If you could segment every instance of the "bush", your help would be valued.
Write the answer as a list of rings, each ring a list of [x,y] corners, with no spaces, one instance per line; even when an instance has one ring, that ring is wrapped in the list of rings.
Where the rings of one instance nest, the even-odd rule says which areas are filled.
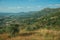
[[[41,27],[37,26],[33,27],[34,26],[32,26],[26,27],[26,30],[29,31],[33,31],[39,29]]]
[[[0,29],[0,34],[4,33],[5,31],[2,29]]]
[[[18,34],[19,32],[19,24],[12,24],[8,27],[6,27],[6,32],[10,33],[10,35],[15,36],[17,32]]]

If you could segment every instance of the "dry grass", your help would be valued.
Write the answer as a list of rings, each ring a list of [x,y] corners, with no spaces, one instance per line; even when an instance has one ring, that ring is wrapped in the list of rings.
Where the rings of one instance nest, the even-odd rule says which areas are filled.
[[[5,34],[0,34],[0,40],[6,40],[11,37],[8,36],[8,34],[3,33]]]
[[[50,30],[45,29],[41,29],[39,30],[28,32],[21,32],[18,36],[10,38],[6,35],[2,36],[4,35],[0,36],[1,37],[4,39],[2,40],[60,40],[60,31]]]

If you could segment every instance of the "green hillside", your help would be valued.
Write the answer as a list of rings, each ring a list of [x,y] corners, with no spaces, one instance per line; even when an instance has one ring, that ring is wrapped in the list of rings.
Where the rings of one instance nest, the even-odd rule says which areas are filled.
[[[12,13],[10,14],[10,13],[9,14],[8,13],[4,13],[2,14],[0,13],[1,14],[1,17],[0,17],[0,34],[1,34],[0,37],[1,40],[5,40],[6,38],[5,38],[7,36],[7,38],[11,38],[13,40],[12,38],[14,37],[19,38],[19,40],[21,39],[23,39],[23,37],[25,37],[25,36],[28,37],[28,35],[30,35],[31,34],[32,35],[33,34],[33,36],[30,37],[30,36],[29,36],[30,39],[32,37],[32,38],[35,38],[37,34],[37,37],[38,39],[37,40],[41,40],[41,36],[43,38],[43,40],[47,39],[46,40],[51,40],[47,38],[52,38],[52,40],[54,39],[55,40],[57,39],[57,40],[59,40],[60,36],[58,36],[58,35],[60,35],[60,32],[59,32],[60,31],[60,8],[46,8],[40,11],[28,12],[27,13],[21,12],[21,14],[20,13],[16,13],[14,14],[14,13]],[[37,32],[36,35],[34,35],[35,34],[35,31]],[[16,36],[21,35],[19,37],[16,37]],[[23,36],[22,38],[19,38],[19,37]],[[14,38],[14,40],[18,40]],[[55,32],[58,32],[55,34]],[[55,37],[58,37],[55,39]],[[5,14],[7,14],[7,16]],[[3,35],[4,33],[5,35]],[[51,30],[53,30],[51,31]],[[50,31],[48,32],[48,31]],[[26,32],[24,33],[24,32]],[[49,32],[51,32],[49,33]],[[48,37],[46,38],[46,37]],[[8,39],[8,40],[10,40]],[[32,40],[34,40],[32,39]],[[34,32],[34,33],[33,32]],[[53,34],[52,34],[53,33]],[[1,36],[2,35],[2,36]],[[7,35],[8,35],[8,36]],[[57,36],[56,36],[57,35]],[[5,36],[5,37],[4,36]],[[53,37],[54,37],[54,38]],[[25,39],[25,38],[24,38]],[[27,39],[28,39],[28,38]]]
[[[60,24],[60,8],[46,8],[40,11],[32,12],[28,12],[28,13],[24,15],[22,13],[23,16],[20,15],[20,17],[18,13],[17,16],[15,12],[15,15],[13,12],[13,15],[11,15],[3,17],[0,18],[0,30],[3,34],[3,32],[7,32],[7,30],[12,30],[10,28],[14,27],[18,24],[20,29],[23,29],[27,31],[31,31],[45,28],[48,29],[59,30],[60,26],[59,28]],[[12,13],[11,12],[11,14],[12,14]],[[31,13],[31,14],[30,15],[30,13]]]

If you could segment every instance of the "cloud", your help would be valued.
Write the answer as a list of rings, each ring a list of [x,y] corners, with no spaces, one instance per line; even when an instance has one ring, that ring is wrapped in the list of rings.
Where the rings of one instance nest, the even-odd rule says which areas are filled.
[[[41,6],[39,5],[35,6],[20,6],[8,7],[0,7],[0,12],[22,12],[22,11],[24,12],[27,11],[25,12],[30,11],[34,11],[42,9],[41,8]]]
[[[60,4],[52,4],[48,5],[51,6],[60,7]]]
[[[13,10],[18,9],[22,9],[23,7],[18,6],[16,7],[7,7],[7,9],[15,9]]]
[[[39,6],[36,7],[41,8],[40,4]]]
[[[41,8],[41,6],[39,5],[35,6],[28,6],[25,8]]]
[[[20,11],[23,7],[17,6],[15,7],[0,7],[0,12],[16,12]]]

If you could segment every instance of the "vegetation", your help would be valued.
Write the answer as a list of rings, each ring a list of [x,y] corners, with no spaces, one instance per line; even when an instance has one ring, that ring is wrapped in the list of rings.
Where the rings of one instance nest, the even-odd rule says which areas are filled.
[[[60,35],[60,8],[46,8],[40,11],[36,11],[36,12],[28,12],[28,13],[25,13],[25,15],[23,15],[24,14],[24,12],[22,12],[23,14],[20,14],[20,13],[16,13],[14,14],[14,13],[11,13],[11,14],[10,13],[9,14],[8,13],[6,13],[8,16],[5,16],[5,14],[3,13],[4,15],[1,14],[1,17],[0,17],[0,33],[1,35],[5,34],[5,33],[11,36],[12,35],[12,36],[18,36],[19,35],[21,36],[21,35],[24,36],[25,35],[25,36],[28,36],[34,34],[34,36],[36,36],[39,37],[38,39],[35,39],[35,37],[32,36],[32,38],[31,39],[26,39],[26,38],[22,39],[23,40],[26,39],[26,40],[60,40],[59,38],[60,38],[59,34]],[[4,38],[0,36],[0,39],[5,39]],[[43,37],[43,38],[39,39],[40,37]],[[36,33],[35,35],[34,33]],[[34,33],[31,33],[34,32]],[[52,34],[52,33],[54,33]],[[58,36],[56,37],[56,36]],[[53,38],[51,39],[51,38]],[[55,38],[57,38],[55,39]],[[22,15],[22,16],[21,16]],[[44,32],[45,31],[45,32]],[[57,33],[56,33],[57,32]],[[29,33],[30,33],[30,34]],[[56,33],[56,34],[55,34]],[[9,39],[8,39],[9,40]],[[12,40],[13,40],[13,39]],[[16,39],[17,40],[17,39]],[[20,40],[21,40],[21,39]]]

